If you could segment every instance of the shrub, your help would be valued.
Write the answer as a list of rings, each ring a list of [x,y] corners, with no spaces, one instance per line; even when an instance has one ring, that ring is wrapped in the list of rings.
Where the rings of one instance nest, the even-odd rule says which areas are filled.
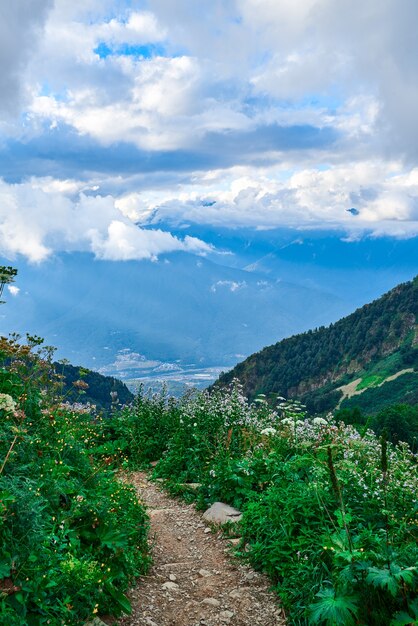
[[[0,622],[8,625],[81,624],[99,612],[118,614],[130,608],[124,593],[134,578],[145,571],[149,562],[146,539],[147,533],[147,520],[143,506],[138,502],[133,488],[120,482],[105,457],[95,452],[104,439],[103,422],[96,416],[62,407],[51,372],[51,361],[38,340],[22,346],[15,337],[12,341],[1,339],[0,354],[3,364],[0,384],[0,534]]]
[[[358,431],[354,425],[335,422],[333,416],[310,418],[300,404],[287,402],[280,398],[275,410],[260,396],[252,405],[243,397],[240,386],[235,384],[226,392],[196,393],[174,402],[153,398],[138,403],[132,416],[125,415],[119,425],[118,437],[128,439],[132,420],[137,424],[129,455],[133,459],[152,458],[143,452],[152,444],[152,455],[161,455],[154,475],[166,478],[172,492],[183,493],[180,483],[191,481],[201,484],[196,496],[197,506],[204,507],[216,500],[222,500],[242,509],[242,557],[271,576],[287,613],[290,624],[361,624],[371,626],[406,623],[407,615],[413,616],[416,607],[417,557],[416,491],[417,487],[416,457],[406,444],[393,445],[361,424]],[[353,422],[360,422],[358,413],[350,413]]]

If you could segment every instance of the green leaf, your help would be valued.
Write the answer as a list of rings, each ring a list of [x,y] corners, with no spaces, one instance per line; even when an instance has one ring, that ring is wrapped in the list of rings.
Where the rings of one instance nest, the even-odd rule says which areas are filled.
[[[418,599],[409,604],[409,608],[408,613],[402,611],[396,614],[390,624],[390,626],[418,626]]]
[[[328,626],[351,626],[355,624],[358,611],[358,608],[355,597],[347,595],[337,595],[333,588],[329,587],[320,591],[316,596],[320,599],[309,606],[310,618],[312,624],[319,624],[324,623]]]
[[[0,562],[0,579],[6,578],[6,577],[10,576],[11,570],[10,565]]]
[[[127,614],[132,614],[132,607],[130,601],[125,594],[111,586],[108,586],[109,593],[120,609],[122,611]]]
[[[399,589],[399,584],[395,576],[386,568],[382,569],[371,567],[368,574],[366,578],[366,582],[374,586],[383,589],[385,589],[395,598]]]
[[[127,547],[128,541],[126,534],[124,534],[122,530],[112,528],[108,528],[99,526],[97,530],[97,534],[102,544],[111,549],[114,548],[123,548]]]
[[[418,623],[418,621],[406,613],[402,611],[402,612],[397,613],[392,621],[391,620],[390,626],[416,626]]]
[[[415,567],[411,567],[403,569],[396,565],[392,565],[392,571],[386,568],[382,569],[373,567],[369,568],[369,572],[366,578],[366,582],[380,588],[385,589],[395,598],[400,588],[400,581],[407,585],[412,585],[415,577],[416,569]]]

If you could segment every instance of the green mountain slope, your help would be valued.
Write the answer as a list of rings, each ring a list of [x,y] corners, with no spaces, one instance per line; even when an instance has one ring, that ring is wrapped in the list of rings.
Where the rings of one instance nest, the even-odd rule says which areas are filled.
[[[129,404],[134,398],[134,396],[123,382],[113,377],[103,375],[98,373],[81,367],[76,367],[70,364],[54,363],[56,373],[62,376],[62,394],[69,403],[80,402],[84,404],[89,403],[95,405],[99,409],[110,410],[112,406],[112,393],[115,405],[119,407],[124,404]]]
[[[301,399],[311,411],[322,412],[348,404],[352,406],[371,397],[369,404],[376,403],[379,397],[390,396],[392,390],[396,390],[396,401],[416,403],[418,383],[418,276],[412,281],[401,284],[377,300],[359,309],[336,323],[285,339],[252,355],[229,372],[221,375],[215,386],[225,386],[237,377],[244,386],[244,391],[250,399],[261,393]]]

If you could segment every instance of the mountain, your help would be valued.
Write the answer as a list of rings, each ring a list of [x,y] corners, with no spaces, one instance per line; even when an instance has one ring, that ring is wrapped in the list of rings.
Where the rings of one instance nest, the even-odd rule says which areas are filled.
[[[414,280],[399,285],[380,298],[362,307],[336,323],[287,338],[252,355],[227,373],[221,375],[216,385],[227,385],[235,378],[240,380],[247,395],[252,398],[261,393],[274,397],[275,395],[301,399],[312,412],[322,412],[339,407],[359,406],[364,401],[369,410],[376,410],[390,403],[401,402],[418,403],[418,276]]]
[[[412,279],[418,273],[418,237],[400,239],[384,236],[378,238],[370,236],[350,237],[344,232],[320,230],[307,231],[281,228],[267,230],[248,228],[230,228],[193,224],[176,224],[159,219],[157,211],[153,217],[153,225],[166,229],[181,237],[186,234],[203,240],[223,253],[215,262],[259,275],[260,279],[282,280],[331,294],[345,303],[347,313],[381,295],[399,283]]]
[[[57,347],[57,357],[124,380],[135,387],[139,379],[152,386],[159,380],[169,381],[170,390],[182,391],[185,383],[203,387],[214,381],[221,371],[231,367],[250,354],[282,338],[314,327],[331,323],[401,282],[411,279],[418,271],[417,247],[418,239],[368,238],[348,241],[342,233],[276,229],[267,231],[245,228],[216,228],[205,225],[163,222],[157,212],[152,218],[156,223],[140,224],[144,228],[161,228],[183,238],[186,234],[206,241],[213,249],[205,257],[183,252],[162,255],[155,261],[105,261],[95,259],[91,253],[60,253],[37,265],[28,264],[21,256],[12,263],[18,270],[14,293],[5,293],[7,304],[0,308],[0,334],[28,332],[42,336],[48,343]]]
[[[138,377],[155,374],[218,366],[229,367],[273,338],[307,329],[311,323],[325,323],[337,318],[347,307],[342,300],[330,293],[219,264],[210,259],[183,253],[176,253],[160,258],[158,262],[144,261],[111,262],[94,260],[92,254],[63,254],[38,266],[20,263],[17,284],[20,290],[17,296],[8,298],[7,304],[1,308],[0,332],[28,332],[39,335],[58,348],[58,358],[66,358],[107,374],[128,377]]]
[[[55,372],[60,376],[61,382],[61,392],[65,401],[71,403],[93,404],[100,410],[107,412],[111,410],[112,406],[116,406],[120,408],[121,405],[128,404],[134,400],[134,396],[123,382],[113,377],[108,376],[104,376],[98,373],[81,367],[76,367],[68,363],[60,363],[56,362],[54,365]]]

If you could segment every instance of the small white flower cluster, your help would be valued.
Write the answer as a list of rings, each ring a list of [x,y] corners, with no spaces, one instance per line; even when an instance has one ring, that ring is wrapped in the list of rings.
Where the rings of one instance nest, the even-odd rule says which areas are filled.
[[[4,410],[5,412],[9,414],[13,414],[15,413],[17,408],[16,403],[12,397],[8,394],[0,393],[0,410]]]
[[[87,414],[96,412],[96,405],[89,403],[83,403],[77,402],[71,403],[67,401],[60,404],[60,408],[70,412],[82,414]]]
[[[277,432],[278,431],[274,428],[272,427],[268,427],[261,430],[261,435],[272,436],[274,436]]]
[[[313,422],[314,425],[319,426],[323,425],[327,425],[327,423],[328,423],[326,419],[319,417],[315,417],[312,422]]]

